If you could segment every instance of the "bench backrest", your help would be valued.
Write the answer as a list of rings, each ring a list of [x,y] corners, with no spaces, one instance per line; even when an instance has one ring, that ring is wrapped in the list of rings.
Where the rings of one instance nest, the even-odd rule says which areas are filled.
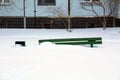
[[[96,37],[92,38],[68,38],[54,39],[47,39],[39,40],[39,44],[43,42],[51,42],[55,43],[60,42],[58,43],[63,42],[81,42],[81,43],[84,42],[88,42],[85,44],[89,43],[87,44],[93,44],[91,43],[97,44],[98,43],[102,43],[101,39],[102,41],[102,38],[100,37]],[[83,44],[84,44],[85,43],[83,43]]]
[[[71,45],[78,45],[82,44],[80,45],[90,44],[91,47],[93,47],[93,44],[102,44],[102,38],[100,37],[93,37],[91,38],[68,38],[54,39],[47,39],[39,40],[39,44],[43,42],[52,42],[56,44],[60,44]]]

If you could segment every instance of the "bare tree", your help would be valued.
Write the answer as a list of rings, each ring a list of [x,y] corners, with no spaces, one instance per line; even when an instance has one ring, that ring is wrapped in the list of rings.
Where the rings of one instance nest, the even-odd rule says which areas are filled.
[[[24,21],[23,19],[24,23],[23,21],[24,25],[24,28],[26,28],[26,4],[27,0],[21,0],[23,1],[19,0],[8,0],[9,2],[9,4],[1,4],[2,6],[0,8],[0,13],[2,14],[6,14],[7,11],[7,13],[12,10],[15,11],[13,10],[17,9],[23,12]],[[23,7],[20,7],[15,3],[19,3],[23,4]],[[7,21],[6,20],[6,25],[7,25]],[[23,3],[21,3],[21,2],[22,2]],[[7,27],[7,26],[6,26],[6,27]]]
[[[1,0],[0,3],[0,14],[5,15],[7,15],[12,9],[13,11],[15,7],[16,9],[16,7],[13,0]],[[6,28],[8,27],[8,23],[6,19],[0,19],[0,24],[1,22],[3,26],[4,24]]]
[[[114,14],[113,14],[115,10],[116,6],[115,3],[120,2],[120,0],[107,0],[105,1],[100,1],[102,2],[98,1],[95,1],[88,3],[90,7],[91,8],[86,8],[86,6],[80,3],[81,4],[83,9],[88,11],[92,11],[97,17],[101,17],[100,16],[95,9],[96,5],[97,6],[101,8],[103,15],[102,13],[103,17],[101,21],[101,19],[99,19],[101,23],[103,26],[103,30],[107,29],[106,28],[107,22],[107,17],[114,16]],[[118,7],[118,6],[117,5],[117,7]],[[108,11],[109,11],[109,12],[108,13]]]
[[[10,11],[13,10],[17,9],[23,11],[23,8],[18,6],[16,3],[21,3],[23,1],[19,0],[5,0],[8,2],[3,4],[0,3],[1,7],[0,5],[0,13],[3,14],[1,13],[5,14],[5,13]],[[28,0],[26,0],[26,1],[27,1]]]
[[[61,22],[62,20],[62,22],[66,28],[68,26],[67,17],[67,12],[65,6],[64,9],[62,5],[62,7],[60,6],[58,7],[51,8],[50,6],[49,10],[49,14],[50,13],[52,14],[49,16],[54,17],[57,17]],[[56,20],[55,18],[53,19]]]
[[[70,9],[71,11],[70,6],[70,0],[68,0],[68,6],[67,6],[63,4],[61,5],[63,6],[58,6],[54,7],[50,8],[52,7],[49,7],[49,11],[52,15],[53,13],[53,16],[58,17],[63,23],[66,28],[67,26],[67,31],[71,32],[71,18]]]

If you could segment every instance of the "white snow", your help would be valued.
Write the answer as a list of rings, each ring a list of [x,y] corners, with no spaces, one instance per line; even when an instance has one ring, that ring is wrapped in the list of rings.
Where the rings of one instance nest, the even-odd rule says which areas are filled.
[[[106,30],[102,30],[102,28],[93,28],[91,29],[75,29],[74,28],[72,32],[67,32],[66,30],[62,29],[0,29],[0,80],[120,80],[120,28],[107,28]],[[89,45],[85,46],[81,45],[74,46],[70,45],[56,45],[49,42],[42,43],[41,45],[38,45],[38,41],[39,39],[60,38],[75,38],[77,37],[81,38],[86,37],[102,37],[102,41],[103,41],[102,45],[98,44],[94,48],[90,48]],[[26,47],[22,47],[17,45],[15,45],[15,41],[26,41]]]

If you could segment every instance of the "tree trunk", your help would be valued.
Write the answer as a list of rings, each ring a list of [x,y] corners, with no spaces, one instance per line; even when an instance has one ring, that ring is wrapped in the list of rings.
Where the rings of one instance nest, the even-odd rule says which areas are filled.
[[[67,31],[71,32],[71,18],[70,15],[71,17],[70,10],[70,0],[68,0],[68,27]]]
[[[113,16],[113,27],[117,26],[116,25],[115,22],[115,18]]]
[[[107,20],[106,22],[106,17],[104,17],[103,20],[103,30],[107,29],[106,28],[106,26]]]
[[[71,19],[69,15],[68,17],[68,27],[67,31],[71,32]]]

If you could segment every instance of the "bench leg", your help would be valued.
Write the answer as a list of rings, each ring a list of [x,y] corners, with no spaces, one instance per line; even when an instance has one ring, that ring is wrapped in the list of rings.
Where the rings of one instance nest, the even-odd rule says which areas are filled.
[[[90,44],[92,48],[93,48],[93,44]]]

